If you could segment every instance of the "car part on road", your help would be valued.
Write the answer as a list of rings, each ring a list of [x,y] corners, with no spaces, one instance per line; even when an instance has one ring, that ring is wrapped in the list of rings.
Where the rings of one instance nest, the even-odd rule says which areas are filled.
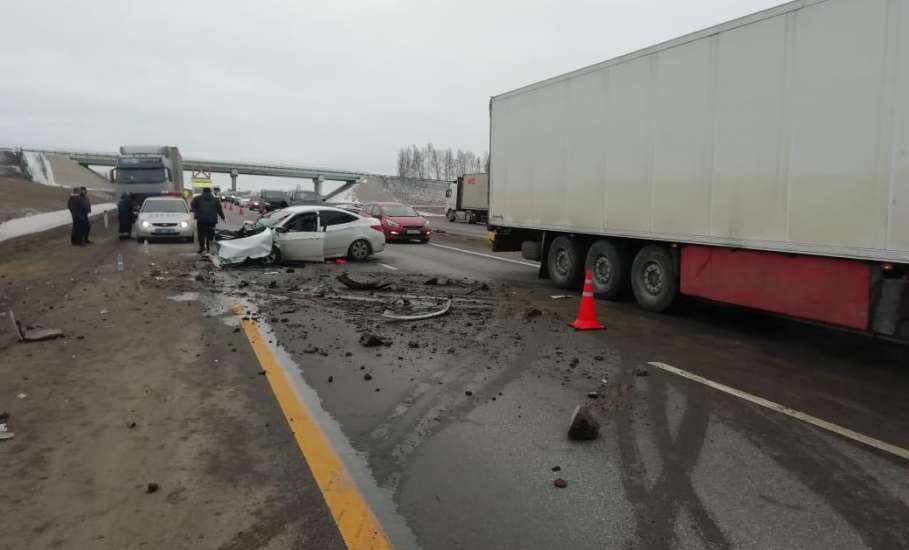
[[[365,332],[361,334],[359,341],[362,346],[367,347],[377,347],[387,345],[391,342],[375,334],[369,332]]]
[[[58,329],[35,329],[23,326],[15,317],[13,310],[9,310],[9,317],[12,323],[19,342],[33,342],[60,338],[64,336],[62,331]]]
[[[266,229],[260,233],[246,237],[231,240],[217,241],[218,248],[217,255],[221,265],[229,265],[241,263],[247,260],[254,259],[263,259],[268,258],[273,255],[274,243],[274,232],[270,229]]]
[[[337,280],[349,288],[356,290],[374,290],[386,288],[389,284],[389,283],[373,279],[366,281],[360,281],[353,278],[346,272],[345,272],[337,276]]]
[[[437,311],[427,313],[411,315],[400,315],[395,313],[390,310],[383,312],[382,317],[387,319],[401,321],[411,321],[428,319],[441,316],[446,314],[450,311],[452,303],[452,299],[449,299],[443,308]]]

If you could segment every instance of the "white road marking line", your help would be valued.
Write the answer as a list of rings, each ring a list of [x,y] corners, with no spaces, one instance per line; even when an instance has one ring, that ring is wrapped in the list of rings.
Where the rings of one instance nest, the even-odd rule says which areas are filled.
[[[483,257],[516,264],[535,268],[539,268],[539,264],[506,258],[463,249],[434,243],[426,243],[432,246],[464,253]]]
[[[390,270],[398,270],[399,268],[383,263],[378,263],[378,265],[379,265]]]
[[[853,440],[900,457],[909,460],[909,450],[890,444],[796,410],[748,393],[710,380],[700,376],[660,362],[648,362],[649,365],[700,383],[715,389],[735,396],[750,402],[789,416]]]

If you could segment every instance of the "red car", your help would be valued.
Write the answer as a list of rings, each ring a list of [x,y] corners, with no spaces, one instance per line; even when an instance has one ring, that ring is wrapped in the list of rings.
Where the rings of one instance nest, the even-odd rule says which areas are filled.
[[[432,233],[428,221],[417,213],[412,207],[399,203],[382,202],[364,205],[363,214],[379,219],[387,241],[417,239],[424,243],[428,242]]]

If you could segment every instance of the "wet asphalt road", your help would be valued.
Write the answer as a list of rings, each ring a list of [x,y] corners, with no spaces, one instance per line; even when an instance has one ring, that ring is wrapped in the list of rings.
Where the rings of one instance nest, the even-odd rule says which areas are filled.
[[[453,314],[430,323],[391,326],[349,307],[339,316],[340,300],[309,301],[276,328],[273,334],[318,400],[331,432],[356,451],[348,466],[375,488],[366,492],[381,519],[391,517],[393,538],[401,547],[460,548],[899,548],[909,546],[909,466],[906,461],[646,365],[650,361],[664,362],[902,447],[909,447],[908,348],[730,308],[689,303],[673,316],[644,314],[631,303],[599,303],[599,314],[608,331],[577,334],[566,327],[577,306],[577,299],[552,300],[557,291],[536,278],[536,270],[513,255],[502,255],[510,261],[487,258],[483,241],[455,235],[437,235],[433,245],[393,244],[369,264],[315,266],[306,273],[370,272],[394,282],[436,276],[491,282],[488,310]],[[601,424],[601,438],[587,443],[570,442],[565,435],[572,408],[585,401],[593,405]],[[358,331],[366,326],[394,340],[380,352],[357,345]],[[444,294],[445,290],[411,285],[406,291]],[[557,476],[568,481],[564,490],[552,486]],[[524,312],[538,308],[542,314],[526,320]],[[306,351],[313,345],[326,348],[325,354]],[[599,391],[601,398],[587,399],[589,391]]]

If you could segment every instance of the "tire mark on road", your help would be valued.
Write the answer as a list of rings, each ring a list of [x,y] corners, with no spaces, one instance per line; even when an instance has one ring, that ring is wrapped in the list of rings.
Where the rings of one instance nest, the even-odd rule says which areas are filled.
[[[645,468],[634,436],[634,404],[632,400],[620,409],[617,422],[622,469],[623,486],[633,507],[636,520],[636,538],[627,545],[631,548],[668,549],[676,547],[678,543],[674,528],[681,507],[688,510],[694,522],[694,528],[708,545],[714,548],[729,548],[730,544],[695,492],[691,480],[691,473],[698,461],[705,439],[710,417],[710,396],[704,389],[696,386],[687,386],[686,405],[676,439],[672,440],[668,424],[665,381],[661,376],[650,376],[648,383],[648,410],[662,464],[661,473],[653,487],[648,490],[644,476]],[[621,379],[621,384],[632,385],[635,379],[626,372]]]

